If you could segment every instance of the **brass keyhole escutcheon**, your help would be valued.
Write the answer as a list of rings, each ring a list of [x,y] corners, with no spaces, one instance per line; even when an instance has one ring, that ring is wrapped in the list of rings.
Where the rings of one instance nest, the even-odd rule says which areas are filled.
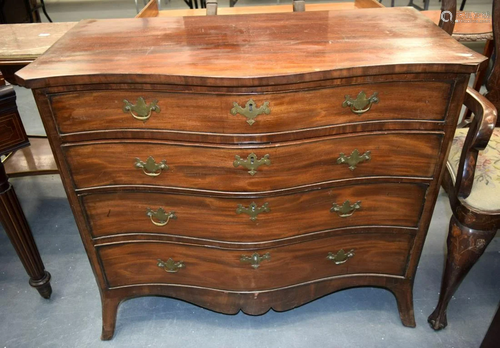
[[[252,202],[249,206],[248,208],[243,206],[239,203],[236,210],[237,215],[244,213],[250,216],[250,220],[253,221],[257,220],[257,216],[261,213],[266,212],[270,212],[270,208],[268,207],[268,203],[264,203],[261,207],[258,207],[256,203]]]
[[[345,263],[348,259],[353,257],[355,255],[354,250],[354,249],[349,250],[351,251],[346,252],[342,249],[340,249],[336,254],[331,252],[328,253],[327,258],[327,259],[332,261],[337,265],[339,265]]]
[[[367,98],[365,91],[361,91],[355,99],[351,98],[349,95],[345,95],[345,99],[342,105],[342,108],[349,107],[352,112],[358,115],[368,112],[371,108],[373,104],[379,103],[378,92],[374,92],[373,95]]]
[[[230,111],[231,114],[236,116],[237,114],[241,114],[247,118],[247,123],[250,125],[254,125],[256,117],[262,114],[270,114],[271,110],[268,106],[269,106],[269,102],[265,101],[261,107],[257,107],[252,98],[246,103],[245,107],[242,107],[236,102],[233,103],[233,107]]]
[[[358,164],[363,162],[368,161],[371,159],[371,151],[367,151],[362,155],[361,156],[358,150],[359,149],[354,149],[354,151],[350,154],[352,155],[347,156],[343,153],[340,153],[340,155],[337,160],[337,164],[346,164],[350,166],[348,167],[351,171],[355,171],[354,170]]]
[[[358,201],[351,205],[349,200],[347,200],[341,205],[334,203],[332,209],[331,207],[330,212],[335,212],[337,213],[339,217],[344,218],[352,216],[357,209],[358,211],[361,207],[361,201]]]
[[[159,176],[161,174],[162,170],[166,170],[168,169],[168,165],[166,164],[166,160],[162,160],[161,162],[157,163],[155,161],[153,157],[149,156],[146,161],[146,162],[141,161],[139,158],[136,158],[135,167],[142,170],[146,175],[153,177]]]
[[[167,261],[163,261],[160,259],[157,260],[157,266],[165,270],[166,272],[171,273],[177,273],[181,268],[185,268],[183,261],[177,261],[179,262],[174,261],[171,257]]]
[[[167,225],[171,219],[177,219],[177,216],[176,216],[174,211],[170,212],[167,213],[164,209],[160,207],[155,211],[150,208],[146,208],[146,216],[150,217],[151,222],[155,225],[160,227],[163,226]]]
[[[252,153],[247,156],[247,159],[242,159],[240,156],[236,155],[233,163],[234,167],[242,166],[248,169],[248,173],[253,176],[257,173],[256,169],[261,165],[265,165],[269,166],[271,163],[269,154],[264,155],[264,157],[260,159],[258,159],[257,155],[254,153]]]
[[[159,102],[156,100],[154,100],[150,103],[148,105],[143,97],[139,97],[135,105],[131,103],[127,100],[123,100],[124,105],[122,109],[124,113],[129,113],[136,119],[145,122],[150,118],[153,112],[160,113],[161,109],[157,104]]]
[[[259,253],[254,253],[250,256],[246,255],[242,255],[240,259],[241,264],[242,263],[250,263],[253,268],[256,269],[259,267],[261,262],[266,260],[270,260],[271,258],[269,253],[266,253],[261,256]]]

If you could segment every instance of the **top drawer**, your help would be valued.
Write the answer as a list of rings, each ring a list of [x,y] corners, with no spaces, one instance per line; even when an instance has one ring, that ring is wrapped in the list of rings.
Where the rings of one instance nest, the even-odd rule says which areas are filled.
[[[223,94],[179,93],[152,91],[116,90],[59,94],[51,95],[51,105],[60,133],[69,133],[116,129],[187,131],[211,134],[248,134],[282,132],[335,125],[376,121],[405,120],[442,120],[445,114],[452,87],[449,81],[433,82],[409,82],[405,81],[346,86],[311,90],[263,94]]]

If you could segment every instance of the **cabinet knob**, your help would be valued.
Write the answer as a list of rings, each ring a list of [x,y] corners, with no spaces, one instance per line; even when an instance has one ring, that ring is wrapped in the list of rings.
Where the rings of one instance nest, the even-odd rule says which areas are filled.
[[[329,252],[327,256],[327,259],[332,261],[337,265],[339,265],[345,263],[348,259],[353,257],[355,255],[354,250],[354,249],[349,250],[351,251],[346,252],[342,249],[341,249],[336,253]]]
[[[345,164],[349,165],[349,169],[352,171],[355,169],[358,164],[363,162],[368,161],[371,159],[371,151],[367,151],[362,155],[361,156],[358,150],[359,149],[353,149],[355,150],[351,153],[352,154],[347,156],[343,153],[340,153],[340,155],[337,160],[337,164]]]
[[[135,167],[143,170],[144,174],[153,177],[159,176],[161,174],[162,170],[166,170],[168,169],[168,165],[166,164],[166,160],[162,160],[161,162],[157,163],[155,161],[153,157],[149,156],[146,161],[146,162],[141,161],[138,157],[136,160]]]
[[[153,112],[159,113],[161,109],[157,104],[158,102],[157,100],[153,100],[153,101],[147,105],[143,97],[139,97],[135,105],[131,103],[127,100],[123,100],[124,105],[122,109],[124,113],[129,113],[136,119],[145,122],[150,118]]]
[[[255,118],[259,115],[264,114],[270,114],[271,110],[268,106],[269,106],[269,102],[265,101],[261,107],[257,107],[255,102],[251,99],[246,103],[245,107],[242,107],[236,102],[233,103],[233,107],[230,111],[231,114],[236,116],[237,114],[241,114],[247,118],[247,123],[252,126],[255,122]]]
[[[349,217],[353,215],[355,211],[361,208],[361,201],[358,201],[351,205],[349,200],[347,200],[341,205],[336,204],[338,203],[333,203],[333,207],[330,210],[331,213],[335,212],[342,218],[344,218]]]
[[[177,273],[180,269],[185,268],[183,261],[180,261],[176,262],[171,258],[170,257],[167,261],[163,261],[160,259],[156,260],[158,261],[157,266],[165,270],[166,272],[171,273]]]
[[[150,219],[153,224],[157,226],[164,226],[168,224],[171,219],[177,219],[177,216],[176,216],[174,211],[169,212],[167,213],[164,209],[160,207],[155,211],[150,208],[147,208],[146,213],[146,215],[151,218]],[[157,221],[154,220],[156,219]]]
[[[365,92],[361,91],[355,99],[352,98],[348,95],[345,96],[345,100],[342,105],[342,108],[349,107],[352,112],[358,115],[368,112],[371,108],[373,104],[379,103],[378,92],[374,92],[368,99]]]

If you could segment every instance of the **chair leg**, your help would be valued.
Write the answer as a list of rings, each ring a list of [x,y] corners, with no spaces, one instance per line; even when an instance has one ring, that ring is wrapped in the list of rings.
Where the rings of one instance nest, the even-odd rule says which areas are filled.
[[[428,321],[434,330],[439,330],[447,327],[447,319],[446,314],[448,303],[458,287],[469,271],[483,253],[485,249],[494,237],[496,230],[475,230],[463,225],[457,220],[455,216],[451,216],[447,245],[448,252],[439,300],[436,308],[433,313],[429,316]]]

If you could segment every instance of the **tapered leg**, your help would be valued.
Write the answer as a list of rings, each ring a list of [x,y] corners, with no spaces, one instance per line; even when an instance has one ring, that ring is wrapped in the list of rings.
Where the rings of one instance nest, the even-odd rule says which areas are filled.
[[[428,321],[434,330],[439,330],[447,327],[447,320],[446,313],[448,304],[451,298],[462,281],[472,267],[483,253],[486,247],[494,237],[496,230],[492,230],[488,231],[471,229],[463,225],[452,215],[450,223],[447,245],[448,252],[445,270],[442,282],[440,295],[438,304],[433,313],[429,316]]]
[[[109,296],[106,292],[105,294],[101,294],[102,302],[102,318],[103,322],[101,340],[108,340],[112,339],[115,330],[117,313],[120,302],[121,301],[117,298]]]
[[[401,281],[397,281],[391,284],[387,284],[388,288],[392,291],[396,298],[401,321],[404,326],[409,327],[416,327],[413,305],[413,296],[412,292],[413,288],[413,283],[408,280],[403,280]]]
[[[30,278],[29,283],[32,287],[36,288],[42,297],[48,299],[50,298],[52,291],[50,284],[50,274],[45,269],[34,239],[16,195],[14,189],[10,184],[3,165],[0,162],[0,217],[2,224],[24,267]]]

